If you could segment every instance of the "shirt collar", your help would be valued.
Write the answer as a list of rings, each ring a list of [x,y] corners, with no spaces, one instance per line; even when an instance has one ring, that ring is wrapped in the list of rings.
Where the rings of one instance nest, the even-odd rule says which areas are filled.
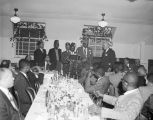
[[[104,51],[106,52],[110,49],[109,48]]]
[[[26,73],[25,73],[21,71],[20,70],[21,74],[23,74],[27,79],[27,77]]]
[[[0,90],[9,98],[8,94],[9,92],[10,91],[6,88],[0,86]]]
[[[43,53],[43,49],[41,48],[40,49]]]
[[[135,90],[131,90],[124,93],[124,95],[127,95],[135,92],[139,89],[133,89]]]

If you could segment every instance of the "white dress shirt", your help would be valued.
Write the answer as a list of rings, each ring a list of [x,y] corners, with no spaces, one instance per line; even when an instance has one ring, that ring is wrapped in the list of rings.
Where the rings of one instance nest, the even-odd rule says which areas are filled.
[[[59,61],[59,58],[58,49],[55,49],[56,56],[56,60]]]
[[[83,50],[86,57],[87,57],[87,48],[83,47]]]

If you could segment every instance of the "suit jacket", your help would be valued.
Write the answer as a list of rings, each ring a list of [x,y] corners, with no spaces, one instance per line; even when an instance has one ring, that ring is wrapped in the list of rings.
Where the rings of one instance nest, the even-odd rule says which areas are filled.
[[[143,108],[143,107],[141,112],[142,115],[144,115],[146,118],[151,118],[149,120],[152,120],[153,119],[153,94],[151,95],[150,96],[144,104]],[[148,120],[148,119],[147,120]]]
[[[36,65],[41,66],[39,67],[44,67],[45,65],[46,51],[47,50],[43,49],[43,53],[40,49],[38,49],[34,51],[34,59],[36,63]]]
[[[69,71],[70,63],[69,58],[71,54],[70,51],[64,51],[63,53],[62,51],[61,59],[63,66],[63,74],[65,75],[69,73]]]
[[[50,69],[51,67],[51,70],[55,70],[57,66],[57,61],[58,63],[56,56],[55,49],[53,47],[51,50],[50,48],[48,55],[50,59],[51,65]],[[59,61],[60,63],[61,61],[61,49],[58,49]]]
[[[10,101],[4,93],[0,90],[0,120],[23,120],[23,118],[19,111],[16,110],[12,105]]]
[[[134,71],[134,65],[130,63],[129,62],[129,66],[125,65],[123,67],[123,71],[127,72],[130,71]]]
[[[136,90],[129,91],[125,93],[125,94],[118,97],[118,98],[107,95],[104,95],[103,101],[108,103],[114,105],[114,109],[111,109],[102,107],[101,113],[101,117],[104,118],[109,118],[117,120],[135,120],[135,119],[139,114],[143,105],[143,100],[140,93],[138,89],[134,89]]]
[[[93,57],[93,53],[91,48],[87,47],[87,56],[84,51],[84,47],[78,47],[76,51],[79,56],[81,56],[81,60],[86,59],[86,61],[87,59],[86,64],[91,65],[92,65]],[[83,62],[83,64],[84,64],[84,63]]]
[[[108,68],[112,68],[114,64],[115,60],[116,62],[116,58],[115,51],[113,49],[109,48],[107,52],[104,51],[102,55],[101,64],[102,67],[104,68],[105,72],[108,71]]]
[[[104,77],[98,79],[95,85],[91,85],[90,81],[92,80],[87,80],[85,84],[85,91],[89,93],[93,93],[94,91],[98,91],[102,94],[108,93],[107,92],[110,85],[110,83],[108,77],[104,76]],[[91,78],[88,79],[95,79],[91,77]]]
[[[27,76],[31,85],[31,86],[35,91],[35,84],[38,80],[38,78],[36,78],[35,74],[33,72],[29,71],[27,72]]]
[[[16,91],[17,91],[19,96],[20,107],[21,113],[24,115],[22,116],[26,116],[27,113],[31,105],[30,97],[29,96],[26,91],[27,87],[32,87],[29,80],[20,72],[19,73],[15,79],[14,83],[14,87]]]
[[[146,86],[146,81],[145,76],[138,76],[138,87],[142,86]]]

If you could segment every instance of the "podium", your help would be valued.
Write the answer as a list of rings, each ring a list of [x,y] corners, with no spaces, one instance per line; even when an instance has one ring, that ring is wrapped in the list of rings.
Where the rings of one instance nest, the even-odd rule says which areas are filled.
[[[77,55],[70,55],[69,57],[70,63],[69,72],[69,76],[75,79],[78,79],[79,75],[80,77],[79,71],[80,73],[79,64],[80,59],[81,61],[81,56],[80,56],[76,54]]]

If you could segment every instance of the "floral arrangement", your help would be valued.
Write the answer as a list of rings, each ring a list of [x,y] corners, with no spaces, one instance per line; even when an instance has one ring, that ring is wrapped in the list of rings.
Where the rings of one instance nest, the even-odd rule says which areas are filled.
[[[50,117],[54,117],[51,119],[58,120],[72,120],[76,119],[77,120],[81,119],[82,120],[84,117],[84,120],[87,119],[88,107],[89,106],[87,101],[85,100],[87,99],[82,99],[83,88],[81,86],[78,82],[72,79],[66,78],[57,74],[55,74],[54,77],[51,78],[51,84],[50,84],[46,93],[46,102],[47,112],[49,113]]]

